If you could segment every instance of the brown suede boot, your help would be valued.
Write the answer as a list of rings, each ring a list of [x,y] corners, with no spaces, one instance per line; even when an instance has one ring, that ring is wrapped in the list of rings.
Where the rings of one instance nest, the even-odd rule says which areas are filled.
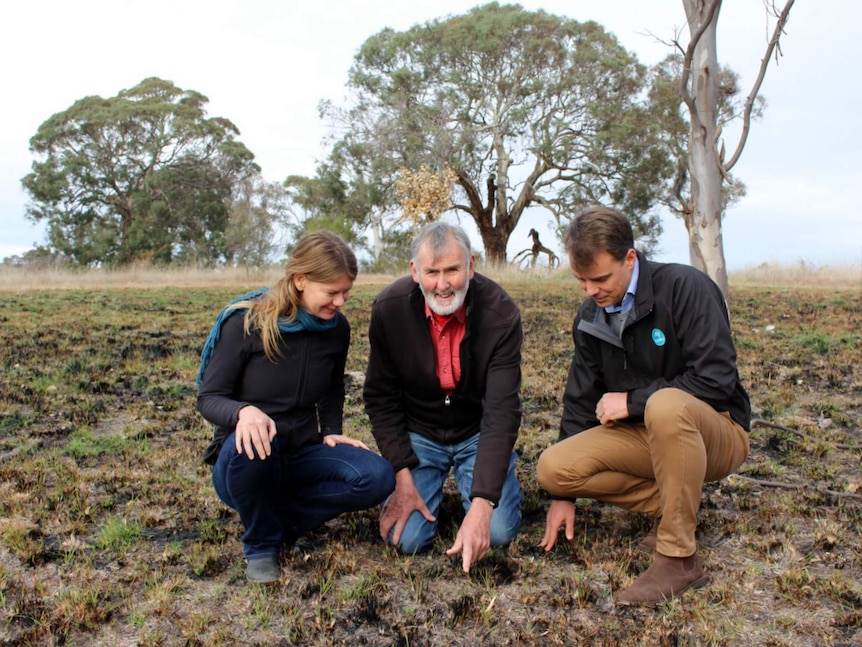
[[[617,604],[624,606],[645,605],[657,603],[678,595],[690,588],[697,588],[706,584],[708,579],[698,561],[696,553],[688,557],[680,558],[669,557],[656,552],[654,562],[634,583],[617,596]]]

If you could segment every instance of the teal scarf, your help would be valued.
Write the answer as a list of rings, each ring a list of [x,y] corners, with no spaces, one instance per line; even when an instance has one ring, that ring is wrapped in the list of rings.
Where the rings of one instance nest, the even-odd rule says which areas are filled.
[[[211,357],[220,335],[221,327],[228,317],[237,312],[245,312],[245,308],[229,308],[232,304],[256,298],[267,292],[268,288],[263,288],[245,294],[233,300],[220,311],[203,347],[201,355],[201,361],[197,377],[197,386],[200,388],[204,371]],[[278,328],[282,333],[291,333],[305,330],[322,331],[334,328],[337,324],[337,316],[327,320],[316,318],[300,306],[294,320],[288,320],[283,317],[279,317]]]

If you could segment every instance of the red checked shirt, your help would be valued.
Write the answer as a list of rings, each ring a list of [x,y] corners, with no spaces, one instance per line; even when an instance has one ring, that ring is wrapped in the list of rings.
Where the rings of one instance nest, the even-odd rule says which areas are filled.
[[[460,345],[466,333],[466,305],[462,305],[453,315],[443,316],[439,315],[430,310],[426,302],[425,310],[429,323],[429,329],[435,345],[437,364],[437,374],[442,390],[448,394],[454,391],[461,375],[460,354]]]

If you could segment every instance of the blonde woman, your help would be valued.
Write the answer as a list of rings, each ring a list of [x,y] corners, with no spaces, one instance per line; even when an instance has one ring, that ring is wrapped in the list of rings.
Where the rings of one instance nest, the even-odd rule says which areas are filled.
[[[350,339],[350,325],[340,310],[348,298],[358,270],[355,255],[341,238],[330,232],[315,232],[302,238],[288,259],[284,275],[272,288],[246,294],[228,305],[219,315],[203,349],[198,381],[198,411],[215,426],[213,439],[203,457],[213,467],[212,480],[220,500],[238,512],[244,528],[243,541],[249,581],[272,582],[280,577],[279,556],[282,545],[290,546],[303,534],[341,513],[369,508],[383,502],[395,487],[392,466],[363,443],[342,434],[345,365]]]

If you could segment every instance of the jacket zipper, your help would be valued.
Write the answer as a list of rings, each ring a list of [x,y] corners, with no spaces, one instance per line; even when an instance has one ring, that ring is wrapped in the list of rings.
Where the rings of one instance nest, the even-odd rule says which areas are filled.
[[[308,336],[304,333],[302,336],[302,343],[300,379],[297,385],[297,400],[296,398],[297,405],[302,402],[302,398],[304,394],[304,387],[307,381],[306,376],[308,365]]]

